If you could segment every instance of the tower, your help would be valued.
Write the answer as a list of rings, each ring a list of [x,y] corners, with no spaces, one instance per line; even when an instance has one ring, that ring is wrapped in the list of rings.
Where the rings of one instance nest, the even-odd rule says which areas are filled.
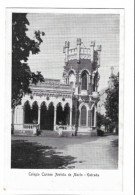
[[[111,72],[108,83],[108,87],[109,89],[113,89],[114,87],[114,81],[116,77],[113,72],[114,72],[114,67],[112,66],[111,68]]]
[[[82,42],[80,38],[77,38],[76,48],[70,48],[70,42],[66,40],[63,52],[65,53],[65,62],[64,71],[63,75],[65,83],[70,85],[72,89],[73,94],[73,98],[72,100],[73,102],[72,125],[75,125],[78,132],[78,133],[87,132],[89,131],[93,133],[96,128],[96,107],[98,98],[98,88],[99,76],[98,69],[100,66],[100,61],[101,45],[95,46],[95,41],[92,41],[89,48],[84,47]]]

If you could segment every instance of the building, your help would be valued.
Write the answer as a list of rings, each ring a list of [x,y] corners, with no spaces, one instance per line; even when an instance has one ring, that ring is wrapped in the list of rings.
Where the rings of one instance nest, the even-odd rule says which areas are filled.
[[[114,76],[113,70],[114,72],[114,67],[111,67],[111,72],[108,82],[108,86],[100,91],[99,92],[100,99],[99,100],[97,104],[97,112],[98,112],[103,115],[105,116],[106,114],[105,104],[107,96],[107,91],[109,90],[113,90],[114,88],[114,80],[116,76],[115,74]]]
[[[70,43],[66,40],[63,51],[65,55],[65,62],[63,74],[64,83],[57,79],[45,79],[44,83],[39,83],[35,85],[30,84],[32,94],[25,94],[20,105],[15,108],[13,119],[14,134],[36,134],[37,128],[42,131],[46,130],[59,131],[70,131],[76,134],[88,133],[89,134],[96,134],[96,120],[97,102],[99,98],[98,89],[99,76],[98,69],[100,66],[100,60],[101,46],[95,46],[95,42],[91,42],[89,49],[84,47],[80,38],[77,39],[77,44],[75,48],[70,48]]]
[[[107,96],[107,91],[108,87],[107,87],[103,89],[99,92],[100,98],[99,102],[97,104],[97,112],[105,116],[106,114],[105,103]]]

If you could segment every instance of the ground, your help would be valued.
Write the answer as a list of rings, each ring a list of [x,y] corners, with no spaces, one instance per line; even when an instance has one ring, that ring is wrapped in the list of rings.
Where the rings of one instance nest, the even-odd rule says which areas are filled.
[[[22,168],[51,169],[91,169],[118,169],[118,136],[114,135],[108,135],[110,136],[96,137],[38,137],[40,136],[32,137],[16,136],[12,136],[11,159],[12,159],[11,164],[11,168]]]

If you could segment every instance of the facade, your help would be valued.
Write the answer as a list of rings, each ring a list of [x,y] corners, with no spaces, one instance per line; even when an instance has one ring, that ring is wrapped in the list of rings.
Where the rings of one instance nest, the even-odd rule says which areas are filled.
[[[39,83],[35,85],[30,85],[32,93],[29,95],[26,93],[22,99],[22,104],[16,107],[15,110],[12,123],[13,123],[14,134],[37,134],[37,129],[41,131],[47,130],[58,131],[70,131],[74,134],[84,134],[82,133],[96,134],[96,120],[97,102],[99,98],[98,89],[99,76],[98,69],[100,66],[100,60],[101,46],[95,46],[95,42],[91,42],[90,47],[86,48],[82,46],[82,42],[80,38],[77,39],[77,44],[75,48],[70,48],[70,43],[66,41],[63,51],[65,55],[65,62],[63,74],[64,83],[57,79],[45,79],[44,83]]]

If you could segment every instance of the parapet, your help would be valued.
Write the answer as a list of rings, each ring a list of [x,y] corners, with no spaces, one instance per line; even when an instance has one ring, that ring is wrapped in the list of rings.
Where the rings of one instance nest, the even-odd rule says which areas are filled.
[[[89,48],[86,48],[81,40],[81,38],[77,38],[77,40],[76,47],[74,48],[70,48],[70,43],[69,41],[65,41],[65,45],[64,48],[63,53],[65,53],[65,64],[67,65],[70,60],[74,60],[76,59],[78,63],[79,63],[81,59],[89,59],[93,64],[94,60],[97,62],[98,66],[100,66],[100,59],[101,45],[97,45],[95,48],[95,41],[91,41],[90,46]],[[95,55],[94,55],[96,52],[96,58],[95,60]]]

